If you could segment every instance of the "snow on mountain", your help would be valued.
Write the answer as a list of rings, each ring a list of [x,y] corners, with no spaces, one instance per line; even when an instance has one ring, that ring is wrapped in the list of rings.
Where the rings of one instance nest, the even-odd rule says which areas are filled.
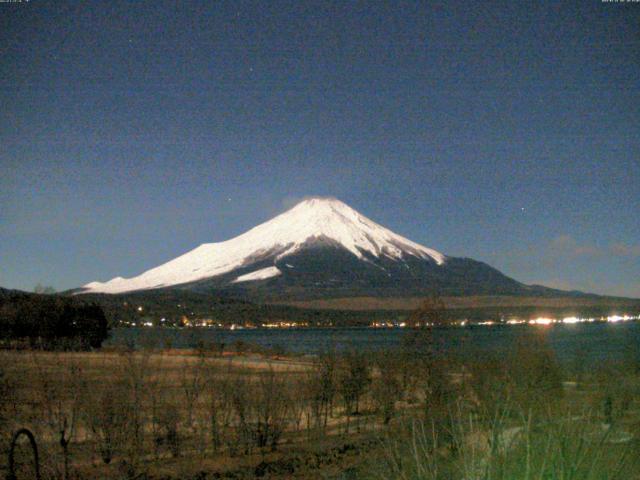
[[[281,274],[282,273],[277,267],[273,266],[265,268],[246,274],[237,277],[232,283],[239,283],[241,282],[258,280],[270,278]]]
[[[429,259],[442,266],[446,259],[445,255],[398,235],[367,218],[335,198],[309,198],[282,214],[232,239],[217,243],[204,244],[177,258],[130,279],[118,277],[104,283],[93,282],[83,286],[83,293],[113,293],[158,288],[187,283],[224,274],[262,259],[273,257],[274,262],[297,251],[316,240],[328,240],[344,248],[360,259],[366,260],[365,253],[377,258],[381,256],[399,260],[408,255],[424,259]],[[280,270],[273,266],[239,276],[234,282],[250,281],[267,278],[281,274]]]

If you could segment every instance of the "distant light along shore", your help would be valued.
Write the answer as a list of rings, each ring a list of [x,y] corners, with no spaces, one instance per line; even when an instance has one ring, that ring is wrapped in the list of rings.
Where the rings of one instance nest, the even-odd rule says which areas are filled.
[[[585,323],[615,323],[636,321],[640,320],[640,315],[631,315],[625,314],[596,317],[566,317],[562,318],[540,317],[528,319],[511,318],[507,319],[482,321],[477,322],[464,319],[447,323],[442,326],[456,326],[460,327],[475,326],[520,325],[548,326],[561,324],[566,325]],[[198,320],[188,321],[180,326],[166,326],[164,318],[156,323],[149,321],[134,322],[124,321],[119,324],[124,327],[143,327],[152,328],[156,327],[167,328],[207,328],[233,330],[246,329],[285,329],[308,328],[337,328],[331,323],[320,325],[314,325],[307,322],[286,321],[280,322],[270,322],[262,324],[256,324],[249,322],[242,324],[236,323],[224,324],[210,320]],[[382,329],[391,328],[408,328],[428,326],[437,326],[432,323],[423,324],[419,322],[410,327],[405,321],[374,321],[364,328]]]

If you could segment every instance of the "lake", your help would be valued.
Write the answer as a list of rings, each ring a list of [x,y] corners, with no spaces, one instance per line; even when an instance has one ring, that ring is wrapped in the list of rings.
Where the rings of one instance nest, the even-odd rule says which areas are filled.
[[[570,325],[559,324],[548,326],[513,325],[473,326],[434,329],[435,342],[443,349],[464,355],[481,355],[490,352],[505,354],[516,345],[519,340],[531,334],[543,336],[563,363],[574,361],[579,354],[589,359],[590,364],[624,359],[632,355],[640,358],[640,321],[617,323],[585,323]],[[369,351],[397,347],[401,344],[402,338],[409,330],[405,329],[344,328],[334,329],[307,328],[291,329],[256,329],[230,330],[214,329],[121,328],[114,329],[106,345],[129,344],[161,347],[169,345],[173,348],[191,348],[201,341],[223,343],[231,350],[234,342],[241,341],[269,348],[277,347],[289,352],[314,355],[333,345],[338,350],[353,348]]]

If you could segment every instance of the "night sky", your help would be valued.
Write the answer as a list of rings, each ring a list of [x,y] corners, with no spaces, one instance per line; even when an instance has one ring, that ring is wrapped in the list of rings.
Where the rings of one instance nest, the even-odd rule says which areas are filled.
[[[332,195],[399,234],[448,254],[482,260],[523,282],[640,298],[640,3],[604,3],[599,0],[520,2],[304,2],[161,2],[76,2],[26,0],[0,5],[0,286],[30,290],[39,282],[60,290],[119,275],[133,276],[204,243],[228,239],[271,217],[308,195]]]

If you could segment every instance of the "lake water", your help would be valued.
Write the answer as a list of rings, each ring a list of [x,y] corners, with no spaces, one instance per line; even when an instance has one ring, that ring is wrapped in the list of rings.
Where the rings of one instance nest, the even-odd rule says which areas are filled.
[[[435,342],[443,349],[464,355],[482,355],[490,352],[505,354],[527,335],[538,335],[543,336],[562,362],[572,362],[581,354],[592,363],[620,360],[634,356],[640,359],[640,321],[619,323],[590,323],[545,326],[513,325],[474,326],[434,329]],[[307,354],[316,354],[333,345],[338,350],[352,348],[369,351],[397,347],[408,330],[404,329],[343,328],[339,329],[248,329],[240,330],[137,328],[114,329],[107,345],[123,344],[146,345],[161,347],[169,345],[173,348],[191,348],[199,342],[223,342],[227,349],[233,349],[233,344],[238,341],[255,344],[269,348],[280,348],[288,352]]]

